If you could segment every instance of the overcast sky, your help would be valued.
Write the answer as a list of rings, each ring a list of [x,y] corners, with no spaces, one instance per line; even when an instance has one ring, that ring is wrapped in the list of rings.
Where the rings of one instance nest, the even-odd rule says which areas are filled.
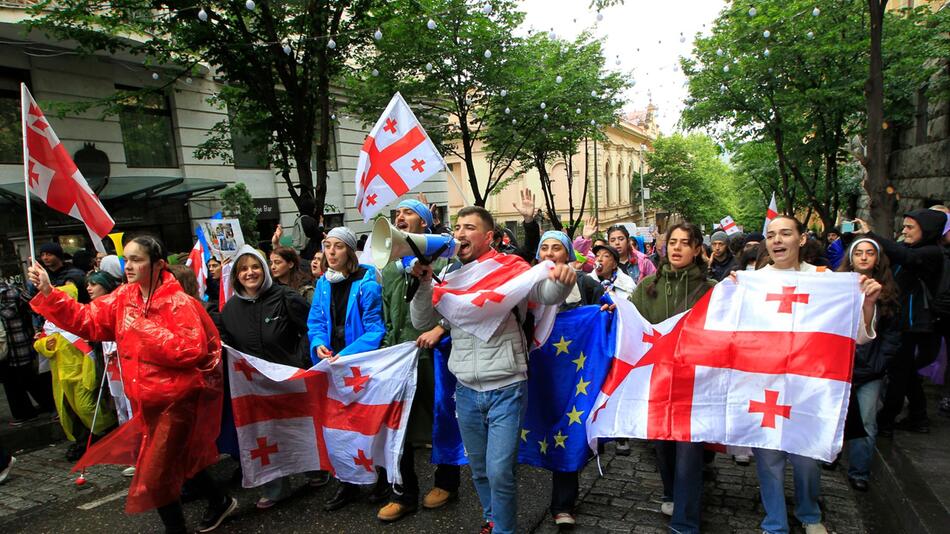
[[[593,28],[595,37],[605,38],[608,67],[631,73],[637,84],[626,95],[626,110],[645,109],[652,94],[652,100],[659,108],[659,124],[664,134],[673,132],[680,115],[687,92],[684,86],[686,79],[679,67],[679,56],[689,56],[692,49],[692,41],[697,32],[708,33],[712,23],[725,4],[725,0],[626,0],[625,5],[612,7],[603,11],[603,20],[598,23],[596,13],[589,8],[589,0],[522,0],[522,8],[526,13],[525,29],[532,28],[537,31],[555,31],[560,37],[572,39],[586,28]]]

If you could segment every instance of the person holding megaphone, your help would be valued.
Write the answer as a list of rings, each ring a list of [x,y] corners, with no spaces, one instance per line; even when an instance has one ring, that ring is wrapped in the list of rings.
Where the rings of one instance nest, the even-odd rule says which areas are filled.
[[[420,490],[414,463],[414,446],[430,443],[432,438],[435,373],[432,351],[429,347],[437,344],[446,331],[440,324],[427,331],[414,328],[411,321],[409,305],[406,298],[411,281],[415,280],[408,271],[413,261],[404,261],[398,255],[382,269],[382,280],[383,316],[386,329],[383,346],[392,346],[409,341],[416,341],[421,348],[417,368],[416,393],[411,407],[403,453],[400,464],[403,481],[402,488],[395,492],[390,502],[380,509],[377,516],[380,520],[390,522],[395,521],[417,510]],[[396,206],[395,229],[406,234],[430,234],[433,227],[432,213],[424,203],[414,199],[405,199]],[[423,506],[430,509],[439,508],[457,496],[460,483],[459,465],[437,465],[434,476],[434,487],[423,498]],[[434,269],[440,271],[448,263],[445,258],[437,258],[431,263]]]

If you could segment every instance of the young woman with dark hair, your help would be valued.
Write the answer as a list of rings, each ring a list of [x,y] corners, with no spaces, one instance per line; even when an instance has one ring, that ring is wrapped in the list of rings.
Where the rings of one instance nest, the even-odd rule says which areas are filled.
[[[783,534],[789,532],[788,519],[784,492],[786,462],[792,465],[796,499],[795,516],[804,525],[806,534],[826,534],[828,530],[821,524],[821,511],[818,504],[820,489],[818,460],[777,450],[753,448],[762,501],[766,515],[761,524],[763,531],[772,534]],[[765,241],[769,256],[769,263],[762,270],[817,272],[826,270],[801,260],[801,251],[808,238],[804,225],[794,217],[781,214],[769,223]],[[866,343],[876,336],[873,327],[876,301],[881,291],[881,284],[873,278],[862,274],[859,282],[865,297],[862,312],[862,325],[858,328],[857,345]]]
[[[179,497],[182,485],[188,478],[209,502],[197,532],[210,532],[237,509],[237,501],[221,491],[205,469],[218,461],[218,453],[215,442],[220,426],[222,395],[221,343],[216,328],[200,303],[186,294],[167,268],[163,244],[151,237],[141,235],[125,246],[125,272],[129,283],[88,304],[80,304],[52,287],[46,270],[36,263],[29,269],[29,278],[39,291],[30,303],[34,310],[62,328],[93,341],[116,340],[125,378],[125,392],[131,403],[134,417],[88,452],[87,457],[95,451],[111,454],[127,453],[126,457],[136,456],[136,470],[127,500],[127,510],[134,513],[157,508],[167,533],[184,533],[187,529]],[[114,450],[140,440],[142,444],[134,450]]]
[[[280,246],[274,249],[270,254],[270,274],[275,283],[287,286],[296,291],[307,300],[308,304],[312,303],[314,287],[310,276],[301,269],[301,258],[293,248]]]
[[[708,277],[705,263],[702,258],[701,249],[703,242],[702,232],[696,225],[684,222],[671,226],[665,235],[666,253],[660,261],[657,273],[646,278],[637,287],[630,299],[644,318],[655,324],[688,310],[717,283]],[[667,515],[671,515],[670,530],[681,533],[699,533],[702,501],[704,443],[668,441],[656,441],[655,445],[658,466],[663,484],[663,502],[660,509]]]
[[[861,237],[853,241],[847,250],[838,269],[841,272],[856,272],[874,278],[883,286],[877,301],[878,305],[877,337],[871,342],[856,347],[852,380],[852,400],[856,399],[859,413],[867,436],[848,440],[849,456],[848,478],[853,488],[859,491],[868,491],[871,459],[874,451],[877,432],[877,408],[884,377],[889,364],[900,350],[901,332],[899,321],[900,302],[898,289],[891,270],[888,257],[882,253],[881,245],[872,238]]]

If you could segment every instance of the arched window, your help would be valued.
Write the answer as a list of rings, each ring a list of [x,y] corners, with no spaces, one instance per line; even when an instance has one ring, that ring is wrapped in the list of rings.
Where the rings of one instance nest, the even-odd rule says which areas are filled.
[[[605,186],[605,190],[606,202],[607,205],[613,205],[615,202],[615,193],[612,189],[612,182],[610,174],[611,166],[610,161],[606,162],[604,167],[603,182]]]

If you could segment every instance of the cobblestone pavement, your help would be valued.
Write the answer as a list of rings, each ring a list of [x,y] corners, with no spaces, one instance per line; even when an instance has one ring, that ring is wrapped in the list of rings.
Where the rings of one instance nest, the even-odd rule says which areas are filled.
[[[20,455],[9,481],[0,486],[0,532],[152,532],[160,527],[156,516],[151,513],[128,517],[122,512],[128,480],[121,476],[121,467],[103,466],[90,469],[88,489],[77,489],[64,456],[66,442]],[[433,533],[477,531],[480,512],[467,469],[462,472],[463,487],[459,501],[439,511],[423,510],[394,525],[383,525],[375,519],[376,506],[362,502],[327,516],[320,507],[333,488],[297,491],[293,498],[265,513],[253,509],[259,491],[232,488],[241,503],[240,514],[221,528],[224,533],[273,532],[278,525],[281,532],[322,532],[345,533],[390,532]],[[662,486],[654,464],[654,453],[649,444],[631,441],[631,456],[614,457],[612,444],[600,459],[604,475],[600,478],[596,461],[589,462],[581,476],[581,495],[577,510],[577,533],[667,533],[668,519],[659,512]],[[703,533],[758,533],[762,514],[754,465],[738,467],[728,456],[718,455],[704,488]],[[855,495],[847,484],[843,468],[822,472],[822,504],[828,531],[844,534],[868,532]],[[557,531],[546,511],[550,497],[550,474],[536,469],[524,468],[519,471],[519,522],[522,532],[552,533]],[[215,470],[216,478],[225,480],[235,464],[225,460]],[[190,522],[195,523],[203,508],[199,502],[185,506]],[[789,471],[787,493],[791,512],[793,490]],[[432,470],[422,474],[422,487],[427,489]],[[424,451],[420,451],[417,465],[424,465]]]

